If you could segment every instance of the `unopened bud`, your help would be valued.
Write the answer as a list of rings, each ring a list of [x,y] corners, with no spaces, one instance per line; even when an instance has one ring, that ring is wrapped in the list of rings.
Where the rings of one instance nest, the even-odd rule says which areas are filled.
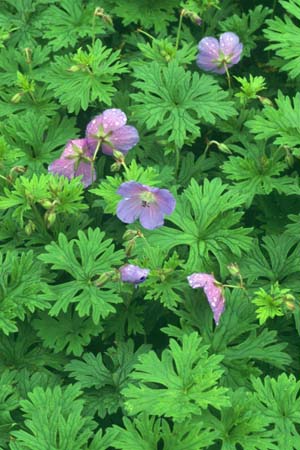
[[[43,199],[39,202],[45,209],[49,209],[53,207],[53,203],[49,200],[47,199]]]
[[[11,102],[15,104],[19,103],[21,101],[22,97],[22,93],[17,93],[11,98]]]
[[[222,152],[227,154],[231,154],[231,152],[227,145],[223,143],[218,143],[218,145],[217,145],[220,151],[222,151]]]
[[[127,241],[137,237],[140,237],[140,235],[138,231],[136,230],[127,230],[123,235],[123,240]]]
[[[47,228],[49,228],[53,225],[56,220],[56,214],[53,210],[49,210],[45,213],[44,217],[47,225]]]
[[[108,281],[112,279],[116,274],[116,272],[112,271],[108,271],[110,272],[106,272],[100,275],[96,281],[95,280],[95,284],[98,288],[99,287],[103,285]]]
[[[35,231],[36,227],[36,226],[33,221],[29,220],[27,224],[26,224],[24,229],[27,236],[29,236]]]
[[[31,64],[32,60],[32,51],[31,49],[27,47],[27,48],[24,49],[26,59],[26,63],[29,64]]]
[[[110,168],[111,171],[114,172],[118,172],[120,170],[121,166],[121,164],[117,162],[116,162],[112,164]]]
[[[262,106],[269,106],[274,107],[273,102],[269,99],[265,97],[260,96],[258,95],[257,97],[259,101],[264,105]]]
[[[118,150],[114,149],[113,152],[113,156],[116,160],[117,161],[121,163],[124,162],[124,154]]]
[[[77,72],[81,70],[81,66],[79,65],[75,65],[71,66],[68,70],[67,68],[68,72]]]
[[[237,264],[235,263],[230,263],[227,267],[229,271],[230,274],[234,277],[238,277],[240,274],[240,270]]]
[[[133,250],[135,247],[136,243],[135,239],[131,239],[133,240],[128,241],[127,245],[126,243],[125,252],[127,257],[131,256],[131,254]]]

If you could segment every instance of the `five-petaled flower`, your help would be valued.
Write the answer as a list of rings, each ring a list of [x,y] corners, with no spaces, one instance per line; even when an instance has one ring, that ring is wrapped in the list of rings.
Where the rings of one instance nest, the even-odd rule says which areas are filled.
[[[144,269],[132,264],[126,264],[119,269],[120,275],[123,282],[131,283],[137,285],[145,281],[150,271],[149,269]]]
[[[101,146],[102,152],[108,155],[113,155],[114,150],[118,150],[125,154],[139,142],[139,134],[135,127],[126,125],[127,119],[126,114],[119,109],[113,108],[106,110],[101,114],[93,118],[88,124],[86,130],[86,137],[88,140],[90,148],[94,151],[97,147]]]
[[[48,168],[48,171],[52,173],[62,175],[69,179],[80,176],[82,176],[82,182],[86,188],[95,180],[96,174],[92,164],[93,152],[89,147],[86,139],[75,139],[68,142],[64,150],[59,158],[51,163]]]
[[[144,185],[134,181],[122,183],[117,192],[124,197],[119,203],[117,209],[117,217],[122,221],[126,223],[132,223],[139,218],[141,225],[147,229],[154,229],[163,225],[164,223],[164,215],[168,215],[172,213],[176,205],[176,201],[173,195],[168,190]]]
[[[220,35],[219,41],[213,37],[206,37],[201,40],[198,45],[199,53],[196,60],[197,64],[201,69],[219,74],[224,74],[226,70],[236,64],[240,61],[243,48],[243,44],[239,41],[239,37],[233,32],[226,32]]]
[[[189,283],[192,288],[203,288],[205,294],[210,305],[212,311],[216,325],[218,325],[220,317],[224,310],[225,306],[225,299],[223,295],[222,287],[218,284],[213,275],[204,273],[195,273],[187,277]]]

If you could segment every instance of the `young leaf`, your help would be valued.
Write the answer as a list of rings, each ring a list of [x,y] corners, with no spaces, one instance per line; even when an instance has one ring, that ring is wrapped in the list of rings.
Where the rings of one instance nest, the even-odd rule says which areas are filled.
[[[130,414],[145,412],[152,415],[161,415],[172,418],[176,421],[181,422],[195,414],[200,415],[202,410],[210,405],[217,409],[228,404],[226,393],[227,389],[216,385],[222,374],[220,363],[223,358],[216,355],[208,356],[208,346],[202,344],[201,339],[195,331],[189,335],[183,335],[182,342],[178,344],[174,339],[170,340],[169,349],[164,350],[160,360],[153,350],[141,356],[130,377],[137,384],[131,384],[122,391],[123,395],[127,398],[125,405]]]
[[[188,137],[197,138],[201,133],[199,122],[215,124],[217,116],[225,120],[235,114],[233,104],[228,98],[228,94],[220,88],[214,79],[208,75],[199,76],[197,72],[192,73],[179,66],[176,61],[171,61],[167,67],[162,67],[157,63],[139,65],[135,70],[134,74],[137,80],[133,84],[141,92],[130,94],[134,101],[133,109],[137,116],[137,120],[142,124],[146,124],[148,129],[156,129],[157,136],[168,136],[168,142],[172,142],[181,149]]]
[[[89,228],[86,235],[83,231],[78,231],[78,238],[68,241],[65,235],[60,234],[58,238],[58,243],[53,242],[45,247],[47,252],[39,256],[42,261],[51,265],[52,270],[60,270],[71,275],[71,281],[67,281],[60,284],[56,284],[52,288],[51,300],[55,302],[50,311],[50,315],[57,316],[61,311],[66,312],[70,303],[76,303],[75,311],[78,311],[79,317],[83,317],[92,314],[93,321],[97,326],[101,317],[105,317],[115,311],[113,304],[123,301],[118,294],[116,283],[110,282],[101,287],[96,284],[96,278],[107,272],[114,271],[114,266],[121,266],[124,253],[122,250],[115,251],[111,239],[104,240],[105,233],[101,232],[99,228],[93,229]]]
[[[61,104],[67,107],[68,111],[78,113],[80,109],[86,110],[94,101],[101,102],[107,105],[112,105],[111,99],[116,90],[113,84],[115,81],[120,79],[120,75],[127,72],[126,65],[124,62],[120,62],[120,50],[113,51],[105,46],[97,39],[93,47],[87,45],[87,50],[78,49],[76,54],[63,56],[56,56],[47,74],[47,79],[50,88],[54,90],[55,95]]]

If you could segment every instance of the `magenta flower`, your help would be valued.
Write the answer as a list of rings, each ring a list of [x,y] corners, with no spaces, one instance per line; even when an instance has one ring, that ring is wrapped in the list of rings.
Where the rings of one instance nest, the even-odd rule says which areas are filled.
[[[89,145],[92,150],[95,150],[98,145],[101,145],[103,154],[112,155],[114,150],[118,150],[125,154],[139,142],[139,134],[135,127],[126,125],[127,118],[124,112],[119,109],[106,109],[103,113],[97,116],[87,125],[86,132],[86,138],[88,139]]]
[[[89,147],[86,139],[75,139],[68,142],[60,158],[52,162],[48,167],[48,171],[52,173],[62,175],[69,179],[83,175],[82,176],[82,182],[86,188],[96,179],[96,173],[92,166],[93,151]]]
[[[124,282],[132,283],[136,285],[141,283],[145,281],[150,271],[149,269],[145,269],[141,268],[138,266],[130,264],[126,264],[119,269],[121,277],[121,280]]]
[[[141,225],[147,229],[153,229],[162,226],[164,223],[164,214],[171,214],[175,208],[176,201],[172,194],[167,190],[147,186],[134,181],[130,181],[122,184],[116,192],[124,197],[119,203],[117,209],[117,217],[122,221],[126,223],[132,223],[139,218]]]
[[[239,38],[234,32],[226,32],[220,35],[219,41],[213,37],[206,37],[201,40],[198,45],[199,53],[196,60],[197,64],[201,69],[219,74],[223,74],[226,72],[226,68],[229,68],[236,64],[240,61],[243,48],[243,44],[239,42]]]
[[[192,288],[203,288],[204,291],[213,313],[214,318],[216,325],[218,325],[220,317],[224,310],[225,306],[225,300],[222,289],[217,283],[213,275],[204,273],[195,273],[187,277],[189,283]]]

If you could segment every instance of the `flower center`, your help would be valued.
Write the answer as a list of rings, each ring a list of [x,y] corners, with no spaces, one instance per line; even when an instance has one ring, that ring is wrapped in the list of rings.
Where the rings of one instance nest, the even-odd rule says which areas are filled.
[[[150,206],[151,203],[155,203],[156,201],[155,195],[151,192],[150,191],[146,191],[142,193],[141,192],[140,197],[142,204],[143,207],[147,207]]]

